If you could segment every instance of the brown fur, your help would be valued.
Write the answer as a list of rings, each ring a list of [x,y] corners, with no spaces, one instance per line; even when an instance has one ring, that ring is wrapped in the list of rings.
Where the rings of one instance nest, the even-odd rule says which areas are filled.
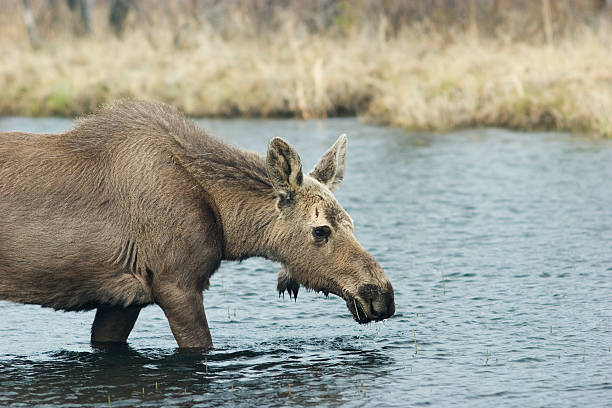
[[[356,242],[352,234],[352,222],[330,192],[343,179],[345,138],[334,146],[340,153],[328,152],[312,173],[319,178],[303,175],[298,154],[280,138],[271,141],[267,158],[232,147],[204,133],[197,125],[169,106],[138,101],[123,101],[77,123],[72,131],[56,135],[0,133],[0,299],[37,304],[63,310],[98,309],[92,331],[92,342],[125,341],[141,307],[153,303],[162,306],[179,346],[210,348],[212,344],[202,303],[202,291],[208,287],[209,279],[223,259],[236,260],[258,255],[283,263],[293,281],[314,289],[334,293],[344,298],[359,322],[387,317],[393,314],[393,292],[389,281],[374,259]],[[325,242],[313,240],[312,229],[319,224],[329,225],[334,232]],[[369,300],[360,291],[366,284],[374,288]]]

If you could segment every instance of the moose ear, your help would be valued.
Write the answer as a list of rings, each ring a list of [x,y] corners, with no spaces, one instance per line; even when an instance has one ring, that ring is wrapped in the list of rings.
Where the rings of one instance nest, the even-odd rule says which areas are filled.
[[[268,148],[266,162],[268,175],[276,192],[282,201],[291,201],[302,184],[303,180],[302,166],[300,158],[296,151],[288,144],[280,138],[276,137],[270,141]]]
[[[326,186],[332,191],[336,190],[343,180],[345,172],[345,164],[347,140],[346,134],[341,134],[333,146],[327,151],[309,174],[314,178]]]

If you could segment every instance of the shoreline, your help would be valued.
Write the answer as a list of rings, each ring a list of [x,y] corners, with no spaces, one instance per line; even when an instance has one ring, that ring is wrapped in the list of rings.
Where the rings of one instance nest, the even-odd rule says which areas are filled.
[[[0,116],[75,117],[91,113],[99,105],[127,97],[155,100],[175,105],[192,118],[315,118],[355,116],[369,123],[392,126],[417,131],[447,131],[466,128],[497,127],[515,130],[553,130],[604,138],[612,138],[612,42],[612,28],[603,24],[596,30],[585,27],[571,38],[560,39],[552,45],[502,41],[494,38],[481,38],[476,41],[467,34],[458,33],[450,39],[445,34],[407,30],[391,38],[375,37],[361,31],[344,38],[289,33],[285,38],[274,38],[263,41],[255,39],[225,39],[207,32],[193,32],[185,43],[176,44],[169,32],[133,31],[120,40],[101,36],[73,39],[68,43],[57,38],[35,52],[22,42],[0,42],[0,52],[6,57],[0,69]]]

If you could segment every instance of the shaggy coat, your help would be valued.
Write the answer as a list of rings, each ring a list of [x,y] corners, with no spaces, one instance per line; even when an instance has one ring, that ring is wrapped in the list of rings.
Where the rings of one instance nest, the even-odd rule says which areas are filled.
[[[139,101],[123,101],[80,121],[67,133],[38,135],[12,132],[0,134],[0,299],[40,305],[62,310],[97,310],[92,332],[92,343],[125,342],[142,306],[157,303],[163,310],[180,347],[210,348],[212,343],[201,298],[221,260],[238,260],[257,255],[283,263],[279,278],[279,290],[296,290],[300,285],[342,296],[358,322],[383,319],[394,314],[393,289],[382,269],[352,236],[353,222],[331,194],[344,177],[346,138],[342,135],[309,175],[304,175],[298,154],[286,143],[277,137],[270,142],[267,157],[237,149],[210,136],[172,107]]]

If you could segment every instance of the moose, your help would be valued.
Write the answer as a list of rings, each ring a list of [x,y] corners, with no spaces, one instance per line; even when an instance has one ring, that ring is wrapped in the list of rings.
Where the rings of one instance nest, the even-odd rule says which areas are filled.
[[[91,331],[92,345],[125,343],[142,307],[157,303],[165,314],[179,348],[209,349],[213,345],[203,305],[203,293],[222,260],[240,260],[258,255],[281,263],[277,289],[296,294],[300,286],[341,296],[357,323],[388,319],[395,311],[393,287],[380,265],[353,237],[353,221],[332,194],[345,175],[346,137],[342,134],[309,174],[304,174],[298,153],[280,137],[270,140],[266,157],[234,147],[208,134],[173,106],[127,99],[104,107],[95,114],[77,121],[73,129],[61,134],[0,133],[0,299],[68,311],[97,309]]]

